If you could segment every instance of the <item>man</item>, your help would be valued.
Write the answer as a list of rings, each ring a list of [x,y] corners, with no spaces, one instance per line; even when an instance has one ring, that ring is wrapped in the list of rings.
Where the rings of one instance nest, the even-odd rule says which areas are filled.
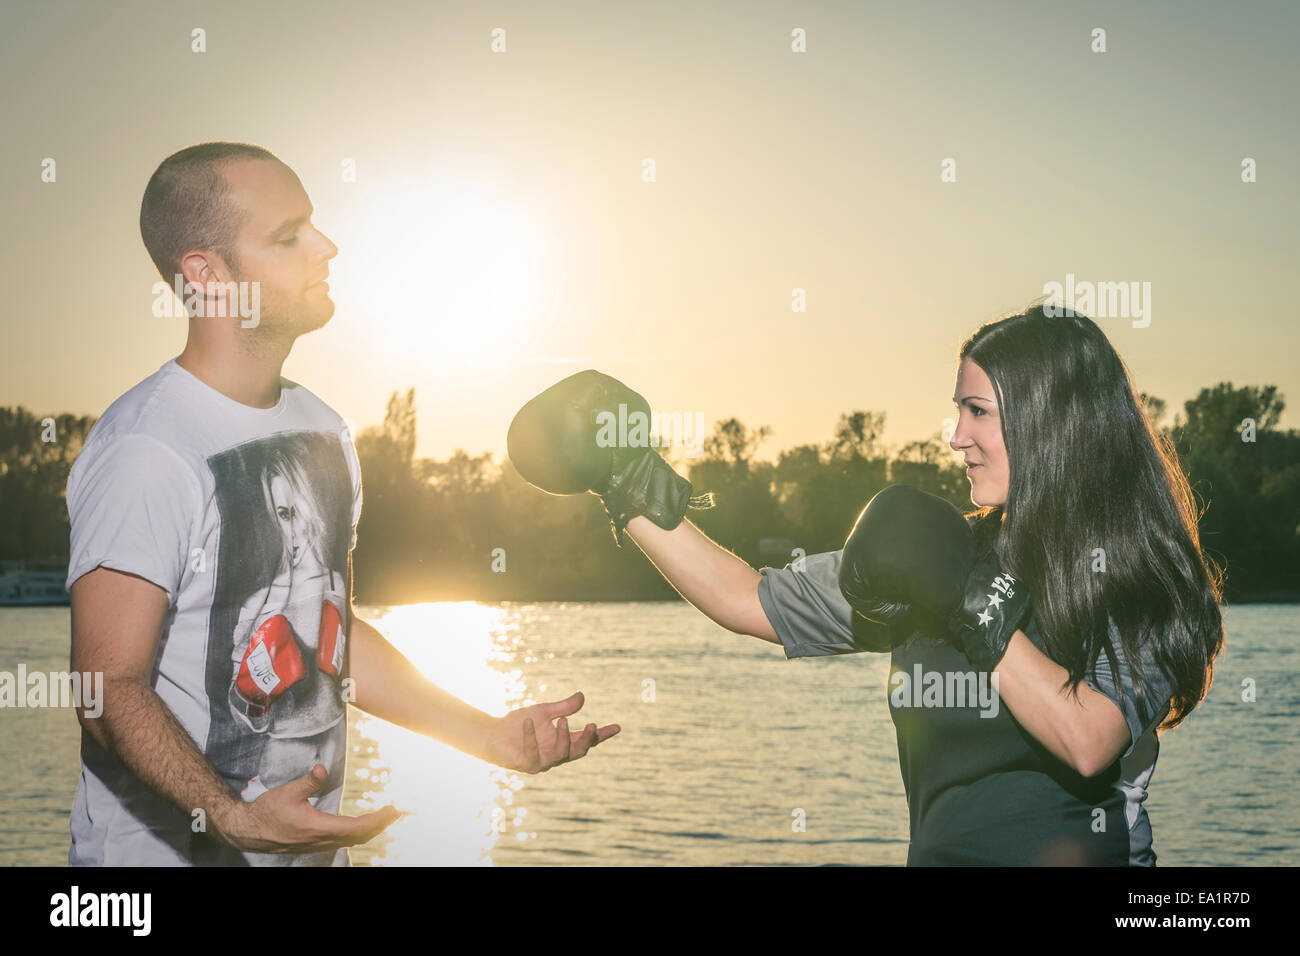
[[[393,807],[351,818],[338,815],[344,781],[346,703],[510,769],[535,773],[580,756],[619,731],[617,724],[570,733],[566,718],[582,708],[582,694],[491,717],[434,686],[351,607],[351,558],[363,496],[357,454],[340,416],[300,385],[280,377],[296,337],[324,326],[334,312],[325,278],[337,248],[311,224],[312,204],[295,174],[267,150],[243,144],[210,143],[183,149],[160,164],[145,190],[140,221],[144,244],[167,284],[187,289],[188,337],[184,351],[114,402],[94,428],[68,479],[73,670],[104,674],[104,709],[97,719],[80,710],[83,770],[71,821],[73,865],[348,865],[347,847],[371,840],[400,815]]]

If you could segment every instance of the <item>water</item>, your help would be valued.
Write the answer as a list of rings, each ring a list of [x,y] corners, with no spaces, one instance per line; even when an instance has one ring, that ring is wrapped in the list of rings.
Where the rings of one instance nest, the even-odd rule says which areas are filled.
[[[343,811],[353,815],[391,802],[407,814],[370,844],[352,849],[354,864],[532,865],[543,864],[663,865],[902,864],[907,856],[908,820],[893,730],[884,696],[887,659],[877,654],[788,662],[779,647],[724,631],[682,603],[490,605],[446,603],[358,610],[437,683],[490,713],[583,690],[588,703],[571,725],[618,723],[624,730],[583,760],[532,776],[507,772],[353,709],[349,719],[350,753]],[[1182,726],[1164,737],[1147,806],[1160,865],[1299,864],[1300,854],[1298,631],[1300,608],[1257,604],[1227,610],[1228,647],[1209,697]],[[68,817],[79,773],[79,727],[70,709],[0,709],[0,864],[64,865],[68,846]],[[67,667],[68,608],[0,609],[0,670],[61,670]],[[1257,701],[1242,702],[1243,680],[1254,680]],[[806,832],[791,828],[801,810]]]

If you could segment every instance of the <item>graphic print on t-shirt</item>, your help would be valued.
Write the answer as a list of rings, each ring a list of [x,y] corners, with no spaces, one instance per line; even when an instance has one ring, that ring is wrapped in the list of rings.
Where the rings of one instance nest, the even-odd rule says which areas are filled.
[[[322,811],[337,812],[341,800],[347,728],[341,686],[345,674],[348,555],[351,529],[352,486],[339,438],[328,433],[303,431],[274,434],[209,457],[220,519],[215,590],[210,616],[205,682],[211,721],[205,754],[246,801],[309,772],[316,762],[325,766],[330,778],[311,801]],[[251,863],[290,863],[284,855],[246,854]]]

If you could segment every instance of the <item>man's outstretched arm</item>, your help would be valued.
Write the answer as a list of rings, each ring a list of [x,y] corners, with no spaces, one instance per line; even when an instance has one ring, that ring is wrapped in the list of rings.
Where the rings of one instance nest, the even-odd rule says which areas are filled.
[[[570,732],[567,717],[580,711],[585,699],[580,692],[563,701],[546,702],[517,709],[500,718],[484,713],[432,683],[394,646],[351,608],[349,677],[353,680],[356,707],[377,717],[445,743],[471,755],[509,769],[536,774],[556,765],[583,757],[595,745],[620,732],[618,724],[599,727],[589,722],[582,731]]]

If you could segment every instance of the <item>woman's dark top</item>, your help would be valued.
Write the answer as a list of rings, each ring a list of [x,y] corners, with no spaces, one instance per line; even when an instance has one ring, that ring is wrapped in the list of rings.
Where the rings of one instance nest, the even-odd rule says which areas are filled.
[[[1167,713],[1171,689],[1153,660],[1144,660],[1162,710],[1156,714],[1139,713],[1119,637],[1111,621],[1111,634],[1119,675],[1113,675],[1104,654],[1084,682],[1116,703],[1129,726],[1131,739],[1127,751],[1101,774],[1086,779],[1052,754],[1023,728],[993,691],[988,674],[976,672],[962,651],[940,639],[918,636],[893,651],[887,693],[897,736],[900,766],[909,805],[911,833],[907,865],[1155,865],[1151,826],[1143,804],[1158,755],[1156,729]],[[863,652],[853,634],[853,613],[837,587],[841,551],[808,556],[783,569],[762,568],[759,599],[789,658]],[[1042,650],[1038,624],[1032,617],[1021,630]]]

